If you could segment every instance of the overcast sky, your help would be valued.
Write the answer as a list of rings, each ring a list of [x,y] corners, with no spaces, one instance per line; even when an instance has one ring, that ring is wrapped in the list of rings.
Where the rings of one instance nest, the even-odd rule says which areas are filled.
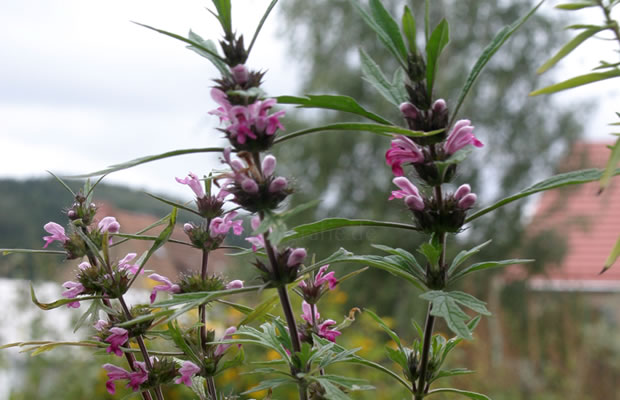
[[[42,176],[47,168],[58,174],[78,174],[100,169],[108,165],[177,148],[204,147],[221,144],[214,129],[217,119],[205,113],[216,106],[209,97],[210,81],[218,72],[205,60],[185,48],[183,43],[130,23],[137,21],[184,35],[191,28],[205,38],[218,38],[220,34],[215,19],[204,9],[211,3],[204,0],[168,1],[154,0],[111,0],[104,2],[77,0],[22,0],[0,1],[0,177]],[[174,182],[174,176],[183,176],[190,170],[200,174],[207,173],[214,159],[204,155],[194,155],[157,162],[114,174],[107,178],[108,182],[128,183],[134,186],[191,197],[187,190]],[[273,20],[265,28],[248,63],[255,68],[268,70],[265,87],[269,94],[276,95],[297,92],[294,64],[284,57],[285,44],[277,39]],[[613,106],[619,104],[617,79],[572,92],[566,99],[581,99],[599,95],[607,96],[588,125],[588,136],[605,140],[609,131],[605,124],[613,121]],[[235,24],[249,39],[269,0],[235,0],[232,7]],[[566,79],[574,68],[574,75],[594,66],[598,58],[581,53],[572,59],[571,67],[559,70]]]

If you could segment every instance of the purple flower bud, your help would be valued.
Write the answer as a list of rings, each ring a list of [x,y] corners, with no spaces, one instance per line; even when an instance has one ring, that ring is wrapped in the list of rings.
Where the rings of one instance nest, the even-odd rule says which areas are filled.
[[[432,106],[432,109],[434,113],[440,113],[446,110],[447,109],[447,105],[444,99],[439,99],[435,101]]]
[[[239,289],[244,287],[244,284],[242,280],[233,280],[226,285],[226,289]]]
[[[399,108],[402,114],[407,118],[415,119],[418,115],[420,111],[419,110],[419,109],[412,104],[408,102],[405,102],[400,104]]]
[[[202,184],[197,175],[196,175],[189,171],[187,178],[181,179],[175,176],[175,180],[179,183],[184,184],[189,186],[198,199],[205,197],[204,190]]]
[[[477,199],[477,195],[473,193],[469,193],[459,200],[457,206],[462,209],[466,210],[472,207],[475,203]]]
[[[412,195],[405,197],[405,203],[409,209],[417,211],[423,211],[425,207],[423,199],[419,196]]]
[[[264,176],[267,177],[272,175],[275,169],[276,165],[276,159],[273,155],[269,155],[264,158],[264,159],[262,163],[262,168]]]
[[[258,185],[253,179],[247,178],[241,182],[241,187],[245,192],[250,193],[256,193],[260,190],[259,189]]]
[[[218,357],[224,354],[228,348],[230,348],[232,344],[219,344],[216,348],[214,352],[215,357]],[[223,340],[228,340],[232,339],[232,335],[236,332],[236,327],[232,326],[232,327],[227,328],[222,339]]]
[[[463,199],[462,198],[471,192],[471,188],[470,185],[466,184],[462,184],[455,192],[453,197],[457,200]]]
[[[75,210],[69,210],[67,213],[67,215],[69,219],[73,219],[76,218],[77,214]]]
[[[200,371],[200,367],[199,367],[190,361],[185,361],[182,366],[179,370],[181,376],[175,380],[175,384],[184,384],[191,388],[192,385],[191,378]]]
[[[248,81],[249,77],[249,72],[246,66],[242,64],[239,64],[232,68],[231,69],[231,70],[233,77],[238,84],[242,85],[246,83]]]
[[[302,263],[307,255],[306,250],[303,248],[295,248],[290,254],[287,261],[287,266],[289,267],[293,267],[298,265]]]
[[[194,228],[194,226],[190,223],[186,223],[183,225],[183,229],[186,234],[188,234],[192,232]]]
[[[285,189],[288,185],[287,179],[283,177],[278,177],[273,180],[269,186],[269,192],[272,193],[278,192]]]
[[[110,233],[115,233],[119,232],[120,228],[120,225],[114,217],[108,216],[107,216],[100,221],[98,225],[99,230],[103,233],[107,232]]]

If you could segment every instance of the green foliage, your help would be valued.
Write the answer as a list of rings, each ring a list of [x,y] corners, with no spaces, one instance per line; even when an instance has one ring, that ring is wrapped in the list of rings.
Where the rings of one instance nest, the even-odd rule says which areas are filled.
[[[442,318],[445,320],[449,328],[457,335],[462,338],[471,340],[473,338],[471,330],[466,322],[472,318],[461,309],[460,305],[464,306],[480,314],[487,315],[492,315],[486,308],[485,303],[466,293],[458,291],[445,292],[443,291],[435,290],[421,294],[420,298],[431,302],[431,315]]]
[[[364,49],[360,49],[360,54],[362,65],[362,77],[368,82],[387,100],[391,103],[396,106],[407,100],[400,89],[394,84],[388,80],[381,69],[373,59],[368,55]]]
[[[427,61],[426,72],[426,77],[428,92],[428,97],[432,99],[433,87],[434,85],[439,57],[445,47],[449,42],[449,28],[447,20],[443,19],[441,21],[433,31],[426,46]]]
[[[276,97],[279,104],[293,104],[298,106],[298,108],[318,108],[349,112],[369,119],[382,124],[389,125],[395,125],[384,118],[365,109],[358,104],[356,100],[348,96],[330,95],[306,95],[302,97],[294,96],[282,96]]]
[[[535,96],[543,94],[550,94],[577,87],[600,81],[613,78],[620,77],[620,69],[612,69],[612,70],[604,72],[589,73],[572,78],[559,83],[554,84],[541,89],[536,90],[530,93],[530,96]]]
[[[416,29],[416,23],[413,15],[409,7],[405,5],[404,8],[402,20],[402,27],[403,33],[406,39],[407,39],[409,52],[412,54],[417,54]]]

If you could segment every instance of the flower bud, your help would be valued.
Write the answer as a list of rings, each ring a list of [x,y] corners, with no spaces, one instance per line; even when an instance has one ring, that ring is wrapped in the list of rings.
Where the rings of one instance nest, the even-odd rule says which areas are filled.
[[[471,208],[475,203],[477,199],[477,195],[473,193],[469,193],[459,200],[457,206],[462,209],[465,210]]]
[[[241,186],[242,190],[248,193],[257,193],[259,190],[258,184],[252,179],[249,178],[245,179],[241,182]]]
[[[190,223],[186,223],[183,225],[183,229],[186,234],[192,233],[191,232],[194,228],[194,226]]]
[[[233,280],[226,285],[226,289],[239,289],[244,287],[244,284],[242,280]]]
[[[447,109],[447,105],[444,99],[439,99],[435,101],[432,106],[432,109],[434,113],[440,113],[446,110]]]
[[[266,178],[272,175],[275,169],[276,165],[276,159],[273,155],[269,155],[264,158],[264,159],[262,163],[262,168],[263,174]]]
[[[408,102],[405,102],[400,104],[399,108],[402,114],[407,118],[415,119],[418,116],[419,112],[418,108],[416,107],[412,104]]]
[[[120,225],[114,217],[108,216],[107,216],[100,221],[98,225],[99,230],[103,233],[106,232],[111,233],[115,233],[119,232],[120,228]]]
[[[239,64],[232,68],[231,67],[231,72],[235,80],[239,85],[243,85],[248,81],[249,77],[249,72],[246,66],[242,64]]]
[[[405,197],[405,203],[409,209],[417,211],[423,211],[425,207],[423,199],[419,196],[412,195]]]
[[[278,192],[285,189],[288,185],[286,178],[282,177],[278,177],[272,181],[269,186],[269,192],[272,193]]]
[[[76,218],[77,216],[77,214],[75,210],[69,210],[67,213],[68,218],[72,220]]]
[[[470,185],[466,184],[463,184],[458,188],[454,194],[454,198],[457,200],[459,200],[463,198],[463,197],[467,195],[471,192],[471,188]]]
[[[289,256],[287,262],[287,266],[289,267],[293,267],[298,265],[302,263],[307,255],[306,250],[303,248],[297,248],[292,251]]]

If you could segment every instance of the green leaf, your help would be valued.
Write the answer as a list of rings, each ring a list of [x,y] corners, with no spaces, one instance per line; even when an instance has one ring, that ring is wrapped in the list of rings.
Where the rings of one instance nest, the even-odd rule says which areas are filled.
[[[320,383],[323,388],[325,392],[325,398],[332,400],[351,400],[349,396],[348,396],[337,386],[328,380],[320,378],[313,379]]]
[[[224,148],[196,148],[194,149],[189,149],[177,150],[159,154],[142,157],[122,163],[112,165],[105,169],[81,175],[70,176],[72,178],[85,178],[107,174],[126,169],[139,165],[154,161],[176,156],[199,153],[212,152],[223,152]]]
[[[43,303],[39,302],[36,296],[32,283],[30,286],[31,299],[34,304],[43,310],[51,310],[76,301],[82,301],[86,300],[99,299],[104,298],[101,296],[86,296],[78,297],[71,299],[61,299],[51,303]]]
[[[200,359],[193,350],[187,343],[183,337],[183,335],[177,321],[172,321],[167,324],[171,339],[178,348],[195,363],[199,365],[201,363]]]
[[[412,55],[417,53],[416,34],[416,23],[414,18],[408,6],[405,5],[402,20],[402,27],[403,33],[408,43],[409,51]]]
[[[616,141],[611,150],[612,150],[603,174],[599,181],[599,194],[603,192],[605,188],[609,185],[612,175],[613,175],[617,165],[620,163],[620,136]]]
[[[188,39],[199,44],[203,47],[199,48],[192,45],[187,46],[188,49],[193,51],[199,55],[209,60],[218,70],[223,76],[230,76],[231,74],[229,68],[219,55],[215,43],[211,40],[204,40],[201,36],[190,30],[188,35]],[[203,48],[209,50],[208,52],[203,50]],[[219,56],[215,58],[214,54]]]
[[[469,250],[464,250],[458,253],[451,264],[447,272],[448,277],[452,275],[452,274],[461,263],[465,261],[470,257],[478,253],[481,249],[490,244],[492,240],[488,240],[488,241],[481,244]]]
[[[347,112],[355,114],[385,125],[395,125],[384,118],[365,109],[354,99],[348,96],[330,95],[306,95],[302,97],[294,96],[282,96],[276,97],[278,104],[293,104],[298,106],[298,108],[317,108],[334,110]]]
[[[539,7],[543,4],[544,0],[541,0],[530,12],[511,25],[506,26],[499,31],[488,46],[484,50],[474,65],[460,93],[455,107],[450,120],[450,126],[454,121],[456,116],[465,99],[471,88],[486,65],[493,56],[510,37],[536,12]]]
[[[585,8],[597,6],[597,4],[593,2],[587,1],[582,2],[568,3],[563,4],[559,4],[554,7],[561,10],[577,10]]]
[[[540,67],[537,71],[538,74],[542,74],[548,70],[569,54],[576,48],[586,40],[602,30],[606,27],[598,27],[596,28],[588,29],[578,35],[572,39],[562,47],[559,51]]]
[[[461,308],[459,304],[469,308],[478,313],[485,315],[490,315],[490,313],[486,308],[485,303],[466,293],[458,291],[447,292],[434,290],[422,294],[419,297],[432,303],[431,315],[443,318],[451,330],[460,337],[471,340],[472,336],[471,331],[466,323],[470,318]]]
[[[518,264],[522,264],[531,263],[536,260],[530,259],[508,259],[510,260],[494,261],[490,261],[478,263],[469,266],[457,272],[452,276],[449,277],[449,282],[453,282],[457,280],[470,273],[486,269],[495,268]]]
[[[217,10],[218,15],[217,16],[220,23],[223,29],[226,34],[232,34],[232,25],[231,4],[231,0],[212,0]]]
[[[432,240],[431,241],[421,244],[418,250],[420,254],[424,255],[428,262],[433,266],[437,266],[441,256],[442,250],[441,245],[434,244]]]
[[[403,349],[402,344],[397,334],[389,328],[385,322],[377,315],[375,313],[368,309],[364,309],[364,312],[371,316],[375,321],[396,343],[401,351],[402,353]]]
[[[240,394],[243,395],[268,389],[273,389],[286,384],[297,384],[297,380],[291,377],[284,377],[280,378],[274,378],[260,381],[261,383]]]
[[[394,134],[400,134],[411,137],[431,136],[442,132],[446,129],[440,129],[428,132],[414,131],[396,126],[391,126],[379,124],[360,123],[352,122],[348,122],[344,123],[337,123],[296,131],[280,137],[275,140],[274,143],[279,143],[304,135],[317,132],[338,131],[363,131],[372,133],[392,139]]]
[[[285,241],[296,239],[341,228],[350,227],[363,227],[361,226],[395,228],[399,229],[418,230],[418,228],[412,225],[392,222],[357,219],[335,218],[329,218],[318,221],[298,226],[292,229],[293,232],[288,233],[284,240]]]
[[[529,96],[535,96],[543,94],[550,94],[569,89],[612,78],[619,77],[620,75],[620,69],[615,69],[610,71],[591,73],[575,77],[559,83],[551,85],[542,89],[537,90],[530,93]]]
[[[389,346],[385,346],[385,350],[386,354],[391,360],[397,364],[402,368],[406,371],[408,367],[407,362],[407,357],[400,351]]]
[[[491,400],[490,398],[482,394],[474,392],[450,388],[437,388],[439,389],[429,390],[428,395],[447,392],[448,393],[454,393],[459,394],[463,396],[468,397],[473,400]]]
[[[313,378],[318,381],[323,385],[323,381],[327,381],[331,383],[340,387],[344,387],[350,391],[373,390],[374,388],[373,386],[367,385],[365,380],[361,379],[341,376],[333,375],[326,374],[319,377]],[[327,398],[331,399],[335,397],[327,395]]]
[[[426,277],[426,270],[420,265],[415,257],[410,253],[403,249],[394,249],[384,245],[372,244],[372,248],[373,247],[391,254],[395,256],[390,258],[390,260],[402,265],[413,275],[417,277],[421,282],[425,281]]]
[[[261,19],[255,31],[247,51],[248,56],[249,55],[253,47],[262,28],[264,24],[278,0],[272,0],[272,1],[266,10]]]
[[[72,196],[74,199],[76,196],[76,195],[73,190],[69,187],[67,183],[66,183],[59,177],[50,171],[48,170],[45,171],[47,172],[59,182]]]
[[[403,61],[407,60],[407,51],[403,40],[397,23],[385,8],[380,0],[370,0],[370,7],[373,19],[385,33],[389,38],[392,45],[398,53]]]
[[[279,294],[277,293],[264,301],[251,312],[246,315],[246,317],[237,324],[238,327],[249,324],[256,320],[263,320],[279,301]]]
[[[408,99],[401,97],[400,91],[392,85],[392,84],[386,77],[376,62],[362,49],[360,49],[361,66],[363,79],[369,83],[388,101],[394,105],[398,106]]]
[[[45,254],[62,255],[66,255],[66,251],[55,250],[51,250],[19,249],[0,249],[0,253],[4,256],[6,256],[12,254],[26,253],[29,254]]]
[[[426,76],[429,99],[432,97],[433,86],[437,69],[437,63],[441,53],[449,41],[449,26],[447,21],[444,17],[433,31],[426,46],[427,59]]]
[[[197,211],[196,210],[186,206],[186,205],[155,195],[147,192],[143,192],[148,196],[164,203],[172,206],[178,209],[181,209],[192,213],[196,215],[201,216],[201,214]]]
[[[617,260],[620,256],[620,236],[616,242],[616,243],[607,259],[606,258],[605,264],[602,271],[600,272],[602,273],[609,269]]]
[[[396,27],[397,36],[400,41],[402,48],[393,41],[390,33],[386,32],[383,26],[390,23],[387,21],[377,21],[374,9],[373,11],[373,15],[368,14],[361,5],[359,0],[350,0],[351,4],[362,17],[367,24],[377,35],[391,53],[392,53],[403,68],[407,68],[406,59],[406,51],[404,48],[404,44],[397,26]],[[371,0],[371,9],[373,2],[378,2],[378,0]],[[394,20],[388,14],[387,18]],[[380,3],[376,7],[382,7]],[[403,56],[403,49],[404,51],[404,59]]]
[[[430,36],[430,0],[425,0],[425,14],[424,18],[425,24],[425,38],[427,43],[429,42]]]
[[[546,179],[531,186],[518,193],[503,199],[469,216],[465,222],[470,222],[504,205],[527,196],[540,192],[565,186],[590,182],[598,180],[602,177],[603,171],[599,169],[586,169],[584,170],[573,171],[556,175]],[[616,169],[614,175],[620,175],[620,169]]]
[[[433,382],[439,379],[449,377],[463,375],[472,374],[475,372],[474,371],[464,368],[454,368],[456,369],[443,370],[439,371],[433,378],[430,382]]]

